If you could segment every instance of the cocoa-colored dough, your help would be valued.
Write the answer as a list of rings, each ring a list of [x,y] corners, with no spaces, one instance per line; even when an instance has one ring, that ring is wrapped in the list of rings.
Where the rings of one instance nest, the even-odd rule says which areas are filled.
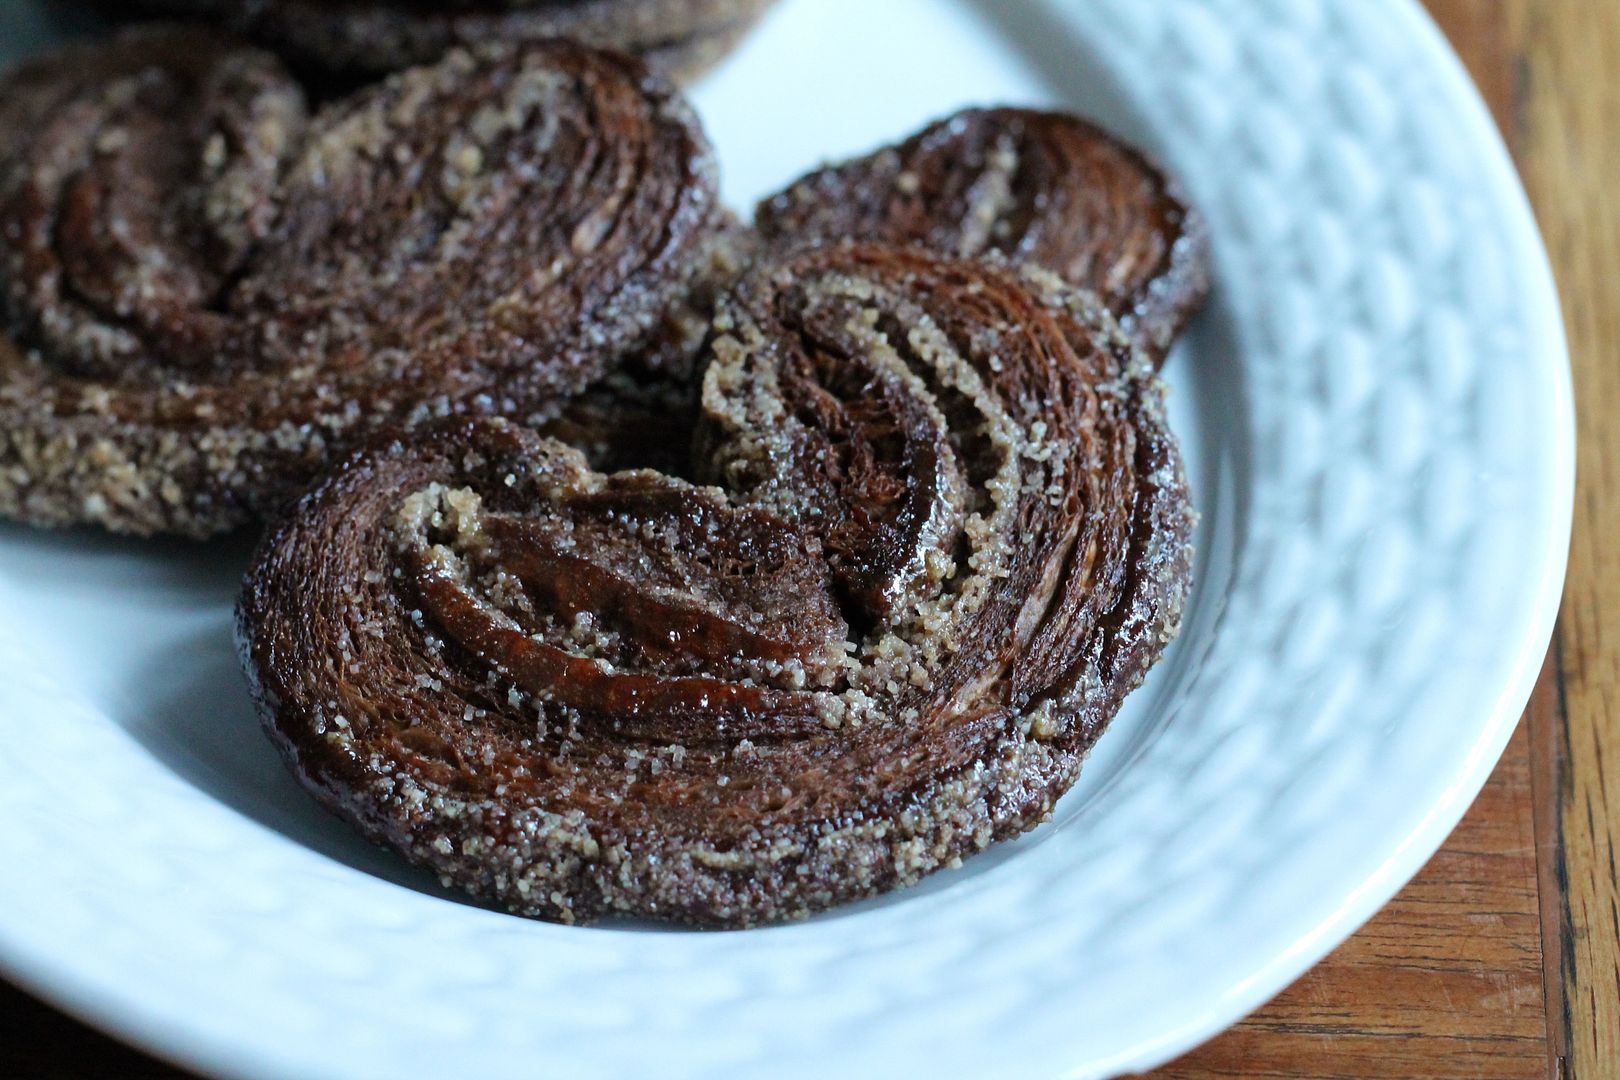
[[[855,239],[922,244],[952,255],[973,256],[994,252],[1043,267],[1102,298],[1137,344],[1158,364],[1203,301],[1209,285],[1207,234],[1202,218],[1151,158],[1095,125],[1067,113],[1001,108],[965,111],[936,123],[902,143],[856,160],[815,171],[759,205],[756,226],[764,239],[778,246]]]
[[[43,524],[96,523],[121,532],[211,535],[274,509],[369,432],[469,413],[542,421],[624,359],[656,344],[712,261],[719,221],[712,154],[688,105],[632,57],[559,42],[456,52],[310,112],[299,86],[270,54],[203,32],[154,29],[42,56],[0,82],[0,307],[11,335],[0,343],[0,513]]]
[[[613,914],[738,927],[800,916],[914,882],[1042,821],[1075,779],[1085,754],[1177,630],[1188,586],[1192,516],[1159,380],[1098,299],[1037,268],[868,243],[817,247],[764,258],[720,307],[706,352],[691,470],[707,487],[648,470],[602,475],[577,450],[505,421],[459,420],[364,448],[300,502],[257,552],[238,611],[239,646],[265,726],[305,783],[335,812],[450,883],[520,914],[576,922]]]

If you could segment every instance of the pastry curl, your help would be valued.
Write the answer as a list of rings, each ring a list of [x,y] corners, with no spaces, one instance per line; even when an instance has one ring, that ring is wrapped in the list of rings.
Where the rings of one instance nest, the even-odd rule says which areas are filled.
[[[778,246],[853,239],[922,244],[951,255],[976,256],[992,252],[1040,266],[1101,297],[1134,340],[1158,365],[1203,300],[1209,288],[1207,237],[1202,218],[1155,163],[1139,151],[1092,124],[1066,113],[1003,108],[965,111],[933,125],[904,142],[859,159],[813,172],[759,206],[756,225],[764,239]]]
[[[1176,631],[1188,585],[1192,515],[1158,380],[1097,300],[1038,270],[879,245],[813,248],[764,260],[720,308],[702,386],[702,421],[691,467],[710,487],[645,470],[602,475],[568,446],[503,421],[461,421],[362,450],[300,503],[256,554],[238,610],[239,645],[265,725],[307,786],[344,818],[454,884],[523,915],[573,922],[617,914],[736,927],[795,917],[904,885],[1040,823],[1075,779],[1085,754]]]
[[[1208,261],[1203,221],[1170,181],[1144,156],[1091,124],[1069,115],[1017,109],[972,110],[938,123],[901,145],[856,161],[810,173],[758,207],[756,234],[734,230],[728,245],[731,263],[746,262],[761,245],[779,250],[852,238],[918,244],[964,258],[994,254],[1040,266],[1100,295],[1157,367],[1208,292]],[[547,433],[582,447],[599,468],[644,466],[681,474],[696,418],[695,402],[683,379],[635,373],[634,365],[570,404]],[[715,274],[694,308],[723,293],[727,277]]]
[[[269,54],[205,33],[159,29],[40,58],[0,84],[0,297],[13,338],[0,346],[0,513],[46,524],[94,522],[118,531],[209,536],[275,507],[368,431],[465,413],[542,419],[655,336],[708,260],[717,217],[714,162],[695,118],[673,89],[628,57],[561,42],[453,53],[433,67],[414,69],[308,114],[301,89]]]

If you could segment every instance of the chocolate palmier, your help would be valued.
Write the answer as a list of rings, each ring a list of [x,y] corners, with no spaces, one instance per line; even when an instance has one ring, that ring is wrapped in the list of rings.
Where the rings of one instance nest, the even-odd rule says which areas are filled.
[[[780,254],[757,264],[720,308],[708,354],[691,482],[648,470],[600,474],[575,449],[503,420],[459,420],[363,449],[299,503],[256,554],[238,611],[239,644],[265,726],[315,795],[366,833],[475,895],[525,915],[572,922],[615,914],[738,927],[800,916],[910,883],[1041,822],[1075,779],[1086,752],[1176,631],[1188,585],[1192,515],[1157,376],[1096,298],[1038,269],[880,245],[837,245]]]
[[[1209,278],[1206,232],[1200,216],[1161,169],[1144,154],[1096,126],[1069,114],[1003,108],[965,111],[933,125],[904,142],[862,158],[811,173],[759,206],[756,223],[764,239],[780,246],[847,238],[919,243],[950,254],[970,257],[992,252],[1038,265],[1101,297],[1134,340],[1157,364],[1206,296]]]
[[[274,49],[298,63],[346,76],[381,74],[437,59],[451,48],[532,41],[561,36],[641,55],[651,69],[681,80],[697,76],[728,53],[751,28],[772,0],[140,0],[140,6],[149,12],[207,17]]]
[[[0,513],[48,525],[91,521],[119,531],[207,536],[275,507],[368,432],[383,425],[409,428],[451,414],[497,414],[538,421],[658,335],[710,258],[716,220],[715,165],[695,118],[674,90],[631,57],[561,42],[455,52],[309,113],[301,89],[271,55],[204,32],[153,30],[41,57],[0,85],[0,302],[12,336],[0,346]]]

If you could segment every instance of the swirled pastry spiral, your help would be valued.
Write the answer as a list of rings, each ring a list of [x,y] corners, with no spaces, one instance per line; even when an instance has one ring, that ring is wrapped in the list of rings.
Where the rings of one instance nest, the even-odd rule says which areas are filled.
[[[145,31],[38,59],[0,84],[0,303],[13,337],[0,345],[0,513],[48,524],[95,522],[123,532],[205,535],[227,529],[276,504],[369,430],[467,413],[542,418],[652,338],[708,259],[716,211],[714,163],[693,115],[673,90],[631,58],[561,42],[455,53],[344,98],[309,116],[301,89],[270,55],[201,32]]]
[[[575,922],[614,913],[737,927],[802,915],[903,885],[1039,823],[1075,779],[1085,753],[1177,629],[1188,581],[1191,512],[1157,377],[1096,299],[1039,270],[880,245],[805,248],[758,263],[720,309],[702,387],[703,420],[692,469],[709,487],[646,470],[602,475],[571,447],[502,421],[465,420],[363,450],[301,502],[258,551],[238,611],[239,641],[264,722],[307,786],[360,829],[463,888],[526,915]]]
[[[298,61],[341,74],[380,74],[436,59],[452,47],[522,42],[565,36],[596,46],[638,53],[652,69],[676,78],[693,78],[728,53],[750,29],[772,0],[139,0],[147,11],[211,18]]]
[[[968,111],[938,123],[901,145],[850,163],[813,172],[759,205],[757,234],[734,231],[726,246],[730,263],[746,262],[757,246],[782,249],[853,238],[920,244],[948,254],[973,257],[992,253],[1042,266],[1101,296],[1157,367],[1203,301],[1209,283],[1205,231],[1200,215],[1181,197],[1176,186],[1143,155],[1096,127],[1071,115],[1006,108]],[[581,447],[601,469],[643,466],[683,473],[697,406],[683,379],[635,374],[633,364],[569,405],[547,433]],[[699,295],[705,300],[724,291],[711,285]]]
[[[1068,114],[1001,108],[965,111],[933,125],[899,145],[810,174],[759,206],[756,226],[766,240],[780,245],[851,238],[920,243],[950,254],[972,256],[993,252],[1041,266],[1102,297],[1128,332],[1157,364],[1202,302],[1208,289],[1207,240],[1202,218],[1159,167],[1139,151],[1092,124]]]

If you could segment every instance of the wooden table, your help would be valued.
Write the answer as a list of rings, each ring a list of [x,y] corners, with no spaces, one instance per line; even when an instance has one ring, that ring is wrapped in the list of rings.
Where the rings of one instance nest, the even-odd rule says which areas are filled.
[[[1570,574],[1558,637],[1524,722],[1474,809],[1423,872],[1354,938],[1254,1016],[1156,1075],[1190,1080],[1209,1077],[1568,1078],[1620,1078],[1620,897],[1615,846],[1620,832],[1620,541],[1620,464],[1620,376],[1620,0],[1427,0],[1484,91],[1516,155],[1542,224],[1565,297],[1579,407],[1581,468]],[[0,1076],[181,1077],[180,1073],[120,1045],[0,984]]]

